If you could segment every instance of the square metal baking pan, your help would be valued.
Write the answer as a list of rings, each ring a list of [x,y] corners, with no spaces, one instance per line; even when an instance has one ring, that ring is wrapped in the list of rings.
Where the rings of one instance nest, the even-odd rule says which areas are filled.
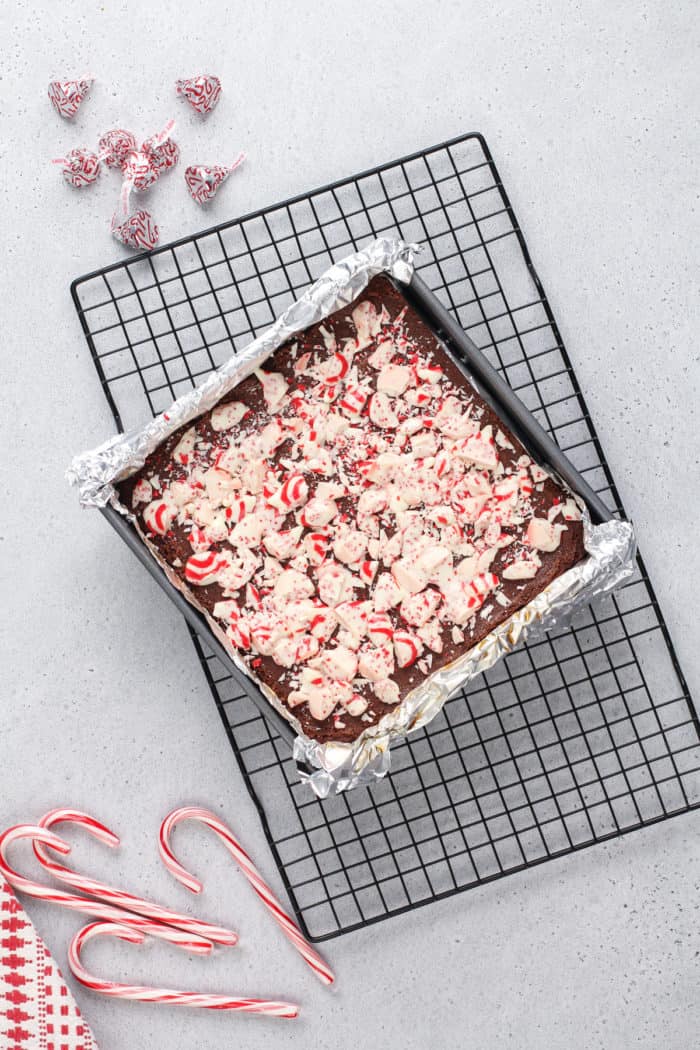
[[[389,278],[408,303],[423,319],[443,345],[446,351],[468,381],[475,385],[478,391],[538,463],[549,468],[565,482],[585,503],[595,524],[609,520],[613,515],[506,382],[420,278],[415,273],[408,284]],[[236,666],[229,652],[216,637],[205,617],[175,588],[151,554],[132,524],[112,506],[106,506],[101,512],[183,615],[188,623],[215,655],[280,736],[291,746],[296,735],[293,728],[268,701],[255,682]]]

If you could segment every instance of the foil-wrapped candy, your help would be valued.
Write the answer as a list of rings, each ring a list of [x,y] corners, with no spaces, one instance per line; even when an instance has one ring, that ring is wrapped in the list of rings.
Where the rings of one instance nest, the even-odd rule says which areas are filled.
[[[128,153],[122,166],[122,171],[125,185],[138,191],[142,191],[151,187],[159,179],[159,173],[151,163],[149,156],[143,150],[133,150]]]
[[[171,168],[178,162],[180,153],[178,145],[171,139],[170,134],[174,126],[174,121],[170,120],[162,130],[145,140],[140,149],[132,148],[124,156],[121,167],[124,178],[124,192],[133,189],[140,191],[150,188],[160,177],[163,173]]]
[[[230,166],[222,166],[192,165],[187,167],[184,174],[185,181],[191,196],[198,204],[203,204],[213,198],[221,185],[229,176],[232,172],[236,170],[245,159],[245,154],[241,153]]]
[[[63,177],[69,184],[77,188],[81,188],[95,182],[100,174],[101,167],[100,158],[93,152],[85,148],[76,148],[68,152],[65,157],[54,159],[53,164],[61,164]]]
[[[166,134],[164,138],[162,133],[145,140],[141,149],[148,159],[152,167],[159,176],[176,165],[180,157],[180,149],[176,142]]]
[[[100,157],[108,167],[120,169],[125,165],[128,154],[137,150],[137,144],[135,136],[129,131],[124,129],[113,129],[103,134],[98,143],[98,152]]]
[[[123,218],[113,216],[111,228],[112,235],[121,242],[130,247],[142,250],[152,250],[159,241],[159,230],[152,217],[146,210],[141,209]]]
[[[51,81],[48,87],[48,97],[59,115],[67,119],[72,119],[77,113],[82,103],[90,90],[95,78],[89,75],[85,75],[77,79],[61,81],[57,80]]]
[[[179,158],[179,148],[169,136],[175,124],[171,119],[162,130],[145,141],[141,149],[132,149],[127,152],[121,167],[123,178],[120,200],[121,220],[112,220],[113,235],[132,247],[151,249],[158,242],[158,229],[148,212],[142,209],[132,215],[129,205],[131,190],[144,191],[154,185],[162,173],[176,164]]]
[[[194,77],[178,79],[176,83],[176,93],[185,98],[197,113],[206,114],[212,111],[219,101],[222,89],[219,77],[212,75],[202,74]]]

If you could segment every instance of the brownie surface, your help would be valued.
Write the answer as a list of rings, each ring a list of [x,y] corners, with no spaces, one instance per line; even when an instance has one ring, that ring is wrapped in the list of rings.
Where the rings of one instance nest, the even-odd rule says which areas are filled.
[[[269,686],[313,739],[350,741],[381,718],[415,686],[465,652],[584,556],[581,516],[569,495],[536,464],[464,377],[431,332],[387,278],[375,277],[358,300],[280,347],[260,371],[226,394],[216,407],[174,433],[151,454],[142,469],[119,485],[119,497],[157,552],[177,573],[188,598],[214,618],[252,675]]]

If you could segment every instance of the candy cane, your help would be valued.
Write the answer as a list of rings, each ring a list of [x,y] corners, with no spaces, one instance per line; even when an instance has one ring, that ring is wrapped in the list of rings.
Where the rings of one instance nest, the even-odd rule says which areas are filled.
[[[200,936],[169,927],[105,903],[86,899],[59,889],[45,886],[23,877],[12,868],[6,858],[6,851],[11,842],[29,838],[42,843],[65,855],[71,851],[70,845],[52,832],[40,827],[31,825],[18,825],[8,829],[0,835],[0,871],[8,883],[19,891],[78,912],[119,923],[136,931],[142,930],[185,949],[200,954],[208,954],[212,947],[211,943]]]
[[[188,933],[215,943],[233,946],[239,940],[234,932],[218,926],[194,919],[72,871],[49,856],[40,840],[34,840],[34,851],[39,861],[46,870],[58,880],[128,912],[132,912],[166,926],[173,926]],[[119,845],[120,839],[104,825],[86,813],[69,809],[55,809],[45,814],[38,823],[40,828],[50,830],[56,823],[67,822],[77,824],[99,841],[113,848]]]
[[[281,904],[264,881],[251,859],[228,828],[212,813],[197,807],[184,807],[175,810],[166,817],[160,828],[160,854],[165,865],[176,878],[195,894],[201,892],[202,884],[177,861],[170,846],[170,837],[175,826],[183,820],[192,819],[202,822],[216,833],[239,866],[257,894],[263,901],[280,927],[302,957],[323,983],[330,985],[334,980],[334,975],[322,958],[307,941],[296,924],[284,910]]]
[[[286,1002],[232,997],[228,995],[185,992],[163,988],[152,988],[136,985],[126,985],[94,977],[83,965],[80,952],[86,942],[99,936],[110,936],[141,945],[144,940],[144,934],[138,930],[111,923],[96,922],[88,925],[79,931],[71,941],[68,956],[71,971],[78,981],[90,989],[110,997],[146,1002],[185,1006],[205,1009],[257,1013],[275,1017],[294,1018],[298,1015],[299,1006]]]

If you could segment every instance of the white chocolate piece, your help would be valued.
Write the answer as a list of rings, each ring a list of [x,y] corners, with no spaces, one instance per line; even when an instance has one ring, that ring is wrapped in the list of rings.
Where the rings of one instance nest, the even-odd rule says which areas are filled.
[[[337,605],[334,610],[340,624],[356,637],[362,638],[367,632],[367,625],[368,617],[372,611],[372,601],[347,601]]]
[[[525,540],[531,547],[544,552],[554,552],[559,546],[562,532],[566,530],[566,526],[551,523],[547,519],[537,518],[532,518],[525,533]]]
[[[394,705],[399,702],[400,694],[398,684],[389,678],[387,678],[373,683],[373,691],[379,700],[383,703],[389,705]]]
[[[348,564],[352,564],[360,560],[363,556],[366,550],[367,544],[367,538],[360,530],[349,528],[338,534],[333,544],[333,552],[338,561]]]
[[[376,382],[377,390],[394,397],[400,397],[408,387],[411,379],[411,373],[408,366],[397,364],[387,364],[379,372]]]
[[[358,669],[361,676],[371,682],[377,682],[389,678],[394,671],[394,655],[391,644],[374,647],[368,647],[361,650],[358,663]]]
[[[314,592],[314,586],[312,581],[305,575],[293,569],[286,569],[277,579],[273,589],[275,597],[287,600],[294,600],[312,596]]]
[[[231,429],[241,421],[249,410],[245,405],[240,402],[235,401],[217,405],[213,408],[209,418],[210,425],[214,431],[219,432]]]
[[[358,666],[358,660],[355,652],[343,645],[338,645],[331,649],[324,649],[314,662],[314,666],[318,666],[326,676],[335,680],[348,681],[354,679]]]
[[[429,588],[404,600],[399,608],[399,612],[404,621],[412,626],[421,627],[433,616],[441,602],[441,594],[433,588]]]
[[[153,489],[151,484],[146,478],[141,478],[134,487],[132,494],[132,507],[136,507],[139,503],[143,502],[147,503],[152,500]]]
[[[261,383],[263,390],[263,395],[268,411],[273,412],[280,408],[287,392],[287,383],[283,376],[279,373],[267,373],[260,369],[256,369],[254,373]]]
[[[378,578],[374,588],[373,603],[375,612],[385,612],[397,605],[402,600],[406,593],[398,585],[390,573],[381,573]]]
[[[352,575],[346,568],[333,561],[327,561],[317,570],[318,592],[321,602],[330,607],[335,607],[341,603],[351,600],[353,593]]]
[[[377,393],[373,394],[370,400],[369,418],[374,425],[383,429],[395,429],[398,425],[399,421],[392,406],[391,400],[386,394],[378,391]]]
[[[357,348],[361,349],[369,345],[380,330],[381,324],[381,319],[374,304],[366,300],[357,305],[352,312],[352,318],[357,334]]]
[[[324,526],[331,522],[338,512],[337,504],[332,500],[320,498],[316,496],[308,501],[298,520],[304,525],[311,528],[319,528]]]
[[[505,567],[501,574],[504,579],[509,580],[518,580],[534,578],[539,568],[538,564],[532,559],[520,559]]]
[[[173,450],[172,457],[175,461],[183,465],[187,465],[194,450],[196,438],[196,432],[194,427],[190,427],[183,435]]]

